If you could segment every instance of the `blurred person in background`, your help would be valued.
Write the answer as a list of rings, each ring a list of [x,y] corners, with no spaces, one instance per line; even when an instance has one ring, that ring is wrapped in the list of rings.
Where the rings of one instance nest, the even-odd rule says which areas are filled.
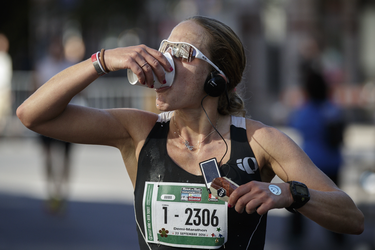
[[[68,188],[71,171],[71,158],[72,144],[69,142],[58,140],[40,134],[40,140],[42,144],[45,159],[44,166],[46,178],[47,192],[47,197],[46,208],[49,213],[54,214],[61,214],[65,212],[66,202],[68,195]],[[63,42],[61,37],[53,37],[48,47],[48,53],[43,59],[36,64],[36,74],[35,89],[39,88],[56,74],[83,59],[84,47],[82,41],[77,37],[72,37]],[[72,103],[82,99],[76,97]]]
[[[9,41],[5,34],[0,33],[0,136],[4,135],[7,123],[11,115],[12,111],[12,96],[11,92],[12,66],[12,59],[8,53],[9,47]]]
[[[305,97],[305,101],[301,107],[294,111],[291,117],[290,122],[291,127],[295,128],[301,135],[303,139],[302,148],[317,167],[325,173],[335,184],[339,186],[339,174],[343,159],[341,149],[343,142],[345,123],[344,115],[342,109],[330,101],[329,96],[330,91],[329,86],[324,77],[317,69],[317,67],[312,67],[308,64],[303,64],[302,71],[303,92]],[[302,235],[303,231],[303,219],[299,214],[295,214],[292,219],[292,230],[291,235],[294,236]],[[342,243],[342,234],[334,234],[337,243]]]
[[[98,51],[89,58],[59,73],[41,87],[18,108],[17,115],[26,127],[44,135],[70,142],[113,146],[120,151],[134,188],[136,221],[140,249],[245,249],[260,250],[264,249],[267,219],[267,212],[272,209],[283,208],[299,212],[326,228],[340,233],[359,234],[363,232],[364,224],[363,214],[349,197],[315,166],[305,153],[288,137],[276,129],[245,117],[244,103],[234,88],[241,82],[246,65],[245,50],[240,40],[230,27],[214,19],[196,15],[176,25],[167,40],[163,40],[158,51],[145,45],[132,46]],[[159,82],[166,85],[156,90],[156,104],[161,114],[126,108],[98,109],[69,104],[70,100],[102,75],[110,72],[130,68],[137,76],[139,83],[154,89],[154,72]],[[228,203],[209,196],[200,165],[208,160],[216,161],[221,175],[238,184],[238,188],[230,190]],[[175,76],[172,86],[167,85],[165,72],[174,72]],[[269,183],[276,175],[283,179],[283,183]],[[173,60],[174,68],[163,53],[169,53]]]

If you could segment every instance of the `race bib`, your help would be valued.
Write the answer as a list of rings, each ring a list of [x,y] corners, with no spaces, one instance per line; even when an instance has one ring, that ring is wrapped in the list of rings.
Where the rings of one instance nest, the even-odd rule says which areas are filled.
[[[143,213],[145,233],[146,240],[150,243],[160,244],[177,247],[194,248],[204,248],[208,249],[219,248],[227,241],[227,203],[210,196],[204,184],[174,183],[146,182],[144,191],[143,202]]]

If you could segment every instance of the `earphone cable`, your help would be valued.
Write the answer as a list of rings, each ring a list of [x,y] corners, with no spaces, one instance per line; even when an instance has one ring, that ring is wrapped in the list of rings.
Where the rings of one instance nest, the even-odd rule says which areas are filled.
[[[228,145],[227,143],[221,134],[214,125],[211,121],[206,111],[203,106],[203,103],[204,99],[209,95],[206,95],[206,96],[202,98],[201,102],[201,106],[207,118],[211,125],[221,138],[224,142],[226,146],[226,150],[219,163],[220,166],[221,163],[228,151]]]

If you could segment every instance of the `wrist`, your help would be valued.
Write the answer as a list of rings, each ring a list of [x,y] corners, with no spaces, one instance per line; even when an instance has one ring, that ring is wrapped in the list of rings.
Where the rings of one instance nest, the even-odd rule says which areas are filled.
[[[287,182],[284,184],[287,186],[286,189],[286,193],[288,194],[287,196],[287,200],[285,208],[289,208],[291,205],[292,207],[292,205],[294,201],[293,196],[290,190],[290,184],[291,183]]]
[[[108,73],[107,69],[104,62],[104,49],[103,49],[99,52],[94,53],[91,57],[91,60],[96,71],[99,76],[101,76]]]
[[[290,181],[289,184],[290,192],[292,199],[291,205],[285,209],[291,212],[295,213],[297,209],[298,209],[304,206],[310,199],[310,194],[308,189],[306,185],[300,182],[294,181]]]

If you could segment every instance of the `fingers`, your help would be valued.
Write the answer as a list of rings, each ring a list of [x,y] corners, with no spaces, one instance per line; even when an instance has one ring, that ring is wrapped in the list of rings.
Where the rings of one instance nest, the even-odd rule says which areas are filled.
[[[228,207],[233,207],[239,213],[245,212],[251,214],[256,212],[260,215],[267,213],[270,209],[277,208],[285,207],[285,202],[288,198],[287,197],[287,192],[280,192],[280,194],[275,193],[270,190],[269,186],[275,186],[268,183],[264,183],[255,181],[252,181],[237,188],[231,195],[228,202]]]
[[[154,81],[154,74],[160,83],[165,84],[166,82],[165,77],[165,73],[161,64],[154,56],[149,54],[150,53],[144,53],[146,54],[140,56],[144,58],[143,59],[139,65],[140,65],[141,71],[141,73],[145,74],[146,78],[145,82],[149,87],[153,87]],[[163,55],[161,55],[160,60],[162,60]]]
[[[230,207],[235,206],[233,205],[239,206],[242,204],[237,204],[239,199],[243,196],[249,193],[251,193],[250,192],[252,188],[251,182],[240,186],[236,189],[233,192],[230,196],[228,202],[229,205],[230,203]]]
[[[145,85],[148,85],[152,89],[154,84],[153,69],[149,63],[144,59],[140,62],[137,62],[139,70],[138,68],[137,71],[131,70],[138,76],[139,82],[140,82]]]
[[[173,69],[168,61],[164,55],[160,52],[154,49],[148,47],[144,45],[138,45],[140,46],[135,46],[123,48],[119,48],[111,50],[107,50],[105,54],[105,60],[106,64],[110,71],[114,71],[124,69],[128,69],[132,70],[137,77],[140,83],[147,85],[149,87],[153,87],[154,79],[153,72],[160,83],[166,83],[165,78],[165,71],[170,73]]]
[[[257,191],[255,186],[249,183],[239,187],[232,193],[228,202],[229,204],[234,205],[234,209],[239,213],[241,213],[245,212],[249,214],[251,214],[257,211],[257,209],[262,203],[259,191]]]
[[[148,53],[145,58],[148,64],[144,67],[143,68],[144,70],[147,66],[147,70],[148,68],[149,65],[160,83],[166,83],[165,78],[165,72],[169,72],[173,71],[173,69],[171,65],[165,56],[160,52],[156,50],[152,49],[151,50],[147,50]]]
[[[251,214],[255,212],[257,212],[258,206],[259,208],[262,203],[259,199],[252,199],[251,200],[250,195],[245,195],[238,200],[234,208],[238,213],[241,213],[245,212],[249,214]]]
[[[170,72],[172,68],[170,64],[163,54],[156,50],[147,47],[143,45],[134,48],[135,52],[133,56],[135,63],[131,65],[131,70],[136,74],[140,82],[152,88],[154,84],[154,74],[160,83],[164,84],[166,83],[165,76],[165,71]]]

